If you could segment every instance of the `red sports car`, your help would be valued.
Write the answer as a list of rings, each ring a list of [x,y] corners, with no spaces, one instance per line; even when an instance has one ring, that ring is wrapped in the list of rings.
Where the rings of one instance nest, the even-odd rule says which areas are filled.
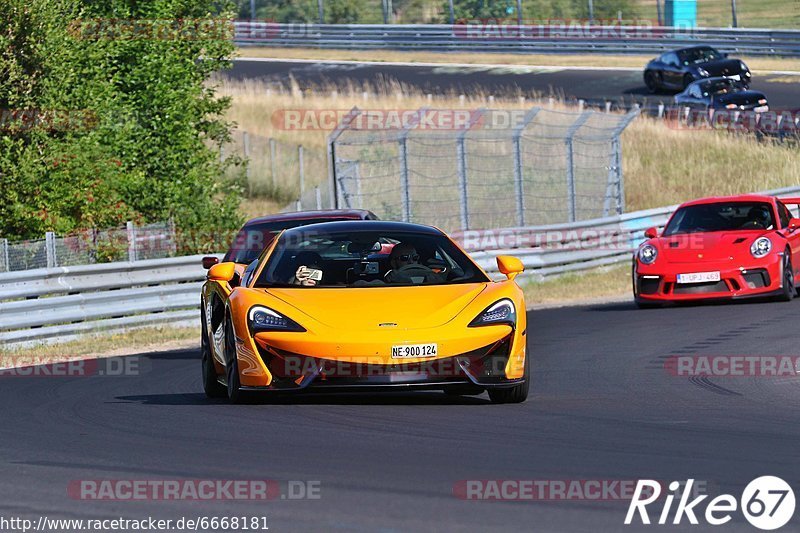
[[[793,217],[787,206],[800,204],[800,198],[777,198],[759,195],[708,198],[685,203],[675,211],[660,234],[657,228],[650,228],[645,233],[646,241],[640,245],[633,258],[633,291],[635,300],[640,307],[654,306],[662,303],[711,299],[735,299],[753,297],[773,297],[782,301],[790,301],[795,295],[800,264],[800,219]]]

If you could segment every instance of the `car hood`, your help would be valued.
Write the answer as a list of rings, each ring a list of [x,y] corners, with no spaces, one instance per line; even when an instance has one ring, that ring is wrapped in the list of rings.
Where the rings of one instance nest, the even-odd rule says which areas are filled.
[[[738,75],[737,74],[742,74],[741,61],[737,59],[720,59],[722,60],[713,61],[692,65],[695,68],[701,68],[707,71],[710,77]]]
[[[682,234],[658,238],[659,255],[668,263],[698,263],[731,260],[743,254],[749,254],[750,246],[755,239],[768,232],[761,230],[745,230],[741,231],[715,232]]]
[[[738,92],[716,95],[712,98],[715,105],[722,106],[733,104],[743,106],[749,106],[758,105],[759,100],[766,100],[766,96],[761,92],[757,91],[746,90]]]
[[[384,327],[378,324],[396,324],[395,328],[412,329],[439,327],[450,321],[459,314],[486,289],[487,282],[430,286],[350,288],[277,288],[267,289],[270,295],[279,299],[320,323],[335,329],[374,331]],[[302,324],[302,317],[296,317],[298,321]]]

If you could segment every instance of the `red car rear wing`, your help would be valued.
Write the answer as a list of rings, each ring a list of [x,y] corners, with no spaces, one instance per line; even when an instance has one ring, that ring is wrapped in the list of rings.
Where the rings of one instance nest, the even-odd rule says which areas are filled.
[[[787,204],[800,205],[800,197],[790,197],[788,198],[778,198],[779,201],[785,204]]]

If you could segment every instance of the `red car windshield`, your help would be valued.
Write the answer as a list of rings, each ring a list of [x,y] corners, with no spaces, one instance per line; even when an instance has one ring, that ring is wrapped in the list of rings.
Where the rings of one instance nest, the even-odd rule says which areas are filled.
[[[334,218],[299,219],[281,220],[247,225],[239,231],[230,248],[223,259],[223,262],[233,262],[241,264],[248,264],[257,259],[265,248],[272,243],[277,234],[284,230],[306,225],[343,220],[352,220],[340,217]]]
[[[679,234],[721,231],[750,230],[767,230],[776,228],[772,207],[768,202],[723,202],[716,203],[693,205],[680,208],[671,219],[664,231],[664,236]]]

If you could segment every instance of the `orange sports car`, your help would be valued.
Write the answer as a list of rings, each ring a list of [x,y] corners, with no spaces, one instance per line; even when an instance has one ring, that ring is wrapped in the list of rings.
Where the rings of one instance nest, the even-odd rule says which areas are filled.
[[[498,268],[508,279],[495,282],[444,233],[433,227],[397,222],[367,221],[341,221],[308,225],[283,231],[239,277],[233,263],[221,263],[210,268],[202,293],[202,365],[204,389],[208,397],[225,397],[236,403],[249,391],[395,390],[436,389],[452,394],[479,394],[486,391],[494,403],[522,402],[528,397],[530,366],[526,352],[526,317],[523,293],[513,279],[524,269],[517,257],[498,256]]]

